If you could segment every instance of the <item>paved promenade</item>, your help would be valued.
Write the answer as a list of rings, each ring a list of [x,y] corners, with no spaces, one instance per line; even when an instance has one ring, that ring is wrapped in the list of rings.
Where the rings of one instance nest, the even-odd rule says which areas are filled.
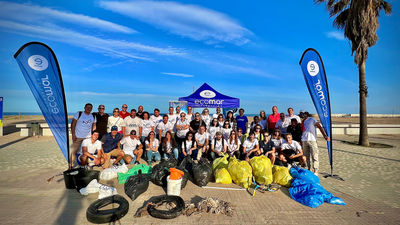
[[[250,196],[246,191],[234,191],[207,189],[198,187],[189,181],[187,187],[180,193],[185,201],[189,200],[196,201],[201,197],[216,197],[234,204],[236,210],[233,217],[218,215],[202,214],[189,217],[181,216],[172,220],[160,220],[147,216],[140,218],[133,218],[134,214],[139,207],[152,196],[166,193],[161,187],[151,184],[148,191],[140,196],[133,202],[126,196],[123,190],[123,185],[118,185],[116,181],[103,183],[116,186],[119,193],[128,199],[130,203],[129,213],[118,224],[298,224],[400,224],[400,135],[373,135],[370,140],[374,142],[388,144],[394,148],[365,148],[344,143],[339,140],[356,140],[357,136],[334,136],[334,163],[335,173],[340,175],[346,181],[340,181],[320,176],[321,182],[324,187],[335,195],[342,198],[348,205],[342,206],[324,204],[318,208],[314,209],[302,205],[291,199],[286,188],[274,193],[261,193],[257,192],[255,197]],[[1,224],[90,224],[86,218],[86,208],[97,198],[97,194],[82,197],[76,190],[66,190],[61,176],[56,177],[51,183],[45,182],[48,178],[65,170],[67,166],[55,141],[52,137],[22,137],[16,132],[0,138],[0,212]],[[319,142],[320,149],[321,173],[330,171],[327,154],[327,150],[321,138]],[[210,182],[208,186],[222,186]],[[233,184],[227,187],[238,187]]]

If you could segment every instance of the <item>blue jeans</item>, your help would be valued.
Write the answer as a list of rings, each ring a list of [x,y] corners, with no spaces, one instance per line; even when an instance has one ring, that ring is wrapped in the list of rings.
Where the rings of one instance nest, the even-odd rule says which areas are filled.
[[[176,148],[172,149],[172,150],[169,154],[165,153],[164,154],[164,159],[169,159],[171,153],[173,153],[175,159],[178,159],[179,153],[179,152],[177,148]]]
[[[161,160],[161,156],[159,152],[153,152],[152,150],[148,150],[150,151],[147,151],[147,161],[150,163],[153,159],[153,157],[155,161],[159,161]]]

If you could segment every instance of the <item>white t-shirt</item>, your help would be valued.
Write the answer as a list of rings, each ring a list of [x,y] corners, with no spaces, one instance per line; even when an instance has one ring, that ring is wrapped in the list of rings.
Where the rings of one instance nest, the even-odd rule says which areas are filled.
[[[102,145],[101,141],[97,140],[93,143],[92,142],[91,138],[86,138],[88,139],[83,140],[79,153],[81,154],[83,153],[82,148],[83,147],[87,147],[87,149],[88,153],[92,154],[93,156],[96,151],[97,150],[101,150],[102,146]]]
[[[205,132],[202,134],[201,135],[198,131],[195,135],[195,140],[197,140],[199,144],[203,145],[204,143],[205,145],[206,139],[207,141],[209,135],[207,134],[209,133]]]
[[[218,124],[220,128],[223,128],[224,122],[225,121],[220,122],[222,121],[218,121]]]
[[[150,119],[154,124],[155,129],[159,124],[160,123],[162,123],[163,119],[164,118],[160,115],[156,117],[157,116],[152,115],[150,118]],[[158,129],[156,133],[158,134]]]
[[[152,128],[153,126],[154,128],[154,124],[153,121],[149,120],[141,120],[141,123],[139,127],[142,127],[142,136],[147,137],[150,132],[151,132]],[[138,132],[137,135],[139,135]]]
[[[186,135],[189,130],[189,126],[187,129],[180,130],[176,129],[177,130],[176,135],[180,138],[185,138]],[[183,125],[189,125],[189,124],[188,120],[184,119],[186,120],[182,121],[179,119],[176,123],[176,125],[182,126]]]
[[[166,124],[163,122],[161,122],[157,127],[157,131],[160,130],[161,130],[161,136],[164,137],[165,137],[167,131],[172,131],[173,127],[173,125],[169,122],[166,123]]]
[[[254,139],[252,142],[248,139],[246,139],[243,144],[243,148],[244,147],[246,148],[246,152],[248,152],[252,150],[258,146],[258,143],[257,139]]]
[[[315,118],[309,117],[304,121],[304,129],[305,129],[302,135],[301,141],[316,141],[317,134],[316,133],[316,128],[315,123],[316,125],[317,121]]]
[[[118,127],[118,131],[121,131],[122,129],[122,128],[124,121],[121,117],[117,116],[118,117],[111,116],[109,118],[108,116],[107,132],[111,132],[111,128],[112,126],[116,126]]]
[[[123,138],[120,143],[123,145],[123,149],[124,153],[129,155],[133,157],[134,157],[134,153],[133,153],[135,149],[139,146],[140,146],[141,142],[137,139],[136,138],[132,139],[132,138],[128,136],[128,137]]]
[[[201,114],[201,118],[204,122],[206,124],[206,128],[208,129],[210,125],[211,119],[212,119],[210,115],[205,115]]]
[[[281,146],[284,142],[284,139],[283,138],[279,139],[271,138],[271,141],[275,144],[273,145],[277,148],[281,148]]]
[[[96,118],[91,113],[88,115],[84,114],[86,113],[82,111],[81,116],[78,120],[79,114],[79,112],[78,112],[74,115],[73,119],[77,120],[75,130],[75,134],[77,138],[89,138],[91,137],[92,125],[94,123],[96,123]]]
[[[230,132],[233,130],[230,128],[221,128],[222,134],[223,134],[223,138],[227,140],[229,138]]]
[[[130,117],[132,116],[127,116],[124,120],[123,127],[125,127],[125,134],[128,135],[130,134],[131,130],[135,130],[137,135],[139,135],[139,126],[141,125],[142,121],[142,119],[137,116],[135,116],[135,118]]]
[[[185,140],[187,141],[185,141],[186,143],[186,149],[184,149],[185,147],[184,143],[183,145],[182,143],[182,149],[185,150],[187,154],[188,152],[189,154],[190,149],[193,147],[196,147],[196,143],[194,140],[193,145],[192,147],[192,142],[192,141]]]
[[[290,144],[287,142],[283,143],[281,147],[282,150],[288,149],[292,149],[295,150],[296,154],[298,154],[300,149],[301,149],[301,145],[297,142],[298,141],[292,140],[292,144]]]
[[[235,140],[232,140],[232,144],[229,140],[228,138],[228,143],[227,147],[228,145],[228,150],[231,152],[233,152],[237,150],[241,143],[240,139],[237,140],[238,144],[237,142],[237,146]]]
[[[213,117],[214,118],[218,118],[218,117],[221,113],[220,114],[217,113],[213,114],[212,118]]]
[[[219,152],[222,152],[224,148],[223,143],[222,137],[221,140],[218,141],[217,139],[215,142],[215,139],[212,139],[211,144],[213,147],[215,143],[214,151],[215,150]],[[225,141],[224,144],[225,146]]]
[[[214,139],[216,132],[220,131],[221,129],[219,126],[215,127],[210,126],[208,130],[209,132],[209,139]]]
[[[291,116],[292,117],[288,116],[285,117],[289,118],[290,120],[294,118],[295,118],[300,125],[301,121],[301,120],[299,116],[295,115]]]
[[[158,139],[155,138],[152,144],[153,145],[149,147],[154,148],[158,149],[159,143]],[[150,143],[147,139],[145,142],[146,145],[149,145]],[[158,150],[157,151],[158,153]]]
[[[186,114],[186,120],[190,123],[194,118],[194,114]]]
[[[171,115],[169,114],[168,114],[168,122],[172,124],[174,126],[176,122],[178,117],[180,117],[176,114]]]
[[[291,124],[291,122],[289,118],[287,117],[286,116],[283,122],[281,119],[277,121],[276,126],[275,124],[275,128],[279,128],[281,130],[282,134],[286,134],[287,127]]]

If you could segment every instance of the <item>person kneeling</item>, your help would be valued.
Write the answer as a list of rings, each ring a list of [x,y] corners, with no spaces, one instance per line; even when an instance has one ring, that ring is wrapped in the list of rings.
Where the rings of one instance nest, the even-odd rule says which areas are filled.
[[[100,165],[104,164],[104,158],[102,154],[102,148],[101,143],[98,139],[99,135],[99,131],[93,130],[90,138],[85,139],[82,143],[80,152],[77,154],[77,158],[79,161],[80,165],[84,166],[88,164],[88,162],[93,162],[95,166],[96,165]],[[89,166],[91,166],[90,163]]]
[[[123,136],[121,133],[118,133],[118,127],[116,126],[112,126],[111,128],[111,132],[103,136],[102,141],[103,145],[102,146],[104,154],[104,159],[105,161],[103,165],[103,168],[109,168],[111,165],[111,161],[110,163],[111,158],[116,158],[113,164],[114,165],[118,165],[119,161],[124,157],[124,153],[120,147],[120,142]]]
[[[305,167],[306,158],[303,154],[303,152],[301,146],[298,142],[293,140],[292,134],[288,133],[286,136],[287,142],[283,143],[281,146],[280,155],[279,153],[279,158],[283,163],[287,163],[289,165],[293,164],[295,162],[300,162],[301,166]]]
[[[254,138],[256,137],[255,136],[254,132],[250,132],[250,133],[247,139],[244,141],[243,146],[243,155],[245,160],[248,161],[249,161],[251,157],[258,156],[262,153],[261,152],[259,148],[258,140]]]
[[[121,144],[123,145],[124,156],[123,159],[128,165],[132,162],[136,164],[140,164],[139,161],[140,160],[143,153],[143,146],[140,141],[136,135],[136,132],[137,131],[133,130],[130,132],[130,136],[126,137],[121,140]]]
[[[219,131],[217,132],[216,133],[215,138],[212,140],[211,145],[211,157],[214,161],[216,157],[221,157],[226,153],[227,147],[227,146],[221,132]]]

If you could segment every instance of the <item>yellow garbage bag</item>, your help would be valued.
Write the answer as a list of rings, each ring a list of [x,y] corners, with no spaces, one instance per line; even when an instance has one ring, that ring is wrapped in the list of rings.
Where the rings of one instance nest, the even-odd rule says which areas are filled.
[[[240,186],[245,187],[243,188],[248,188],[249,186],[252,182],[252,169],[249,163],[245,161],[239,161],[234,157],[229,158],[228,171],[230,174],[233,182]]]
[[[228,162],[227,158],[229,155],[230,154],[226,154],[222,157],[216,158],[213,162],[212,168],[214,172],[215,171],[218,169],[227,168],[228,168]]]
[[[282,186],[289,187],[291,186],[291,182],[292,178],[290,174],[288,169],[286,167],[278,166],[273,166],[272,171],[273,169],[273,182]]]
[[[226,184],[230,184],[232,183],[232,179],[227,169],[226,168],[216,169],[214,176],[215,175],[216,184],[217,183]]]
[[[268,158],[264,155],[260,155],[262,156],[257,156],[250,159],[250,164],[252,168],[253,174],[257,183],[259,184],[263,184],[267,185],[272,183],[273,179],[272,170],[272,166],[269,158]]]

